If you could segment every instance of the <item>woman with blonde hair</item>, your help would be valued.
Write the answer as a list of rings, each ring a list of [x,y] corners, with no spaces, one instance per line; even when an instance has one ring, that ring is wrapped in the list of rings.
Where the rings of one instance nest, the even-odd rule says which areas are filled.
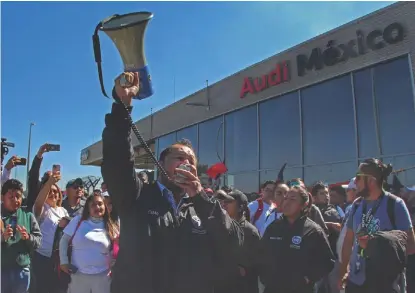
[[[60,287],[60,282],[54,268],[53,247],[55,238],[55,234],[58,226],[65,225],[67,221],[60,221],[69,215],[67,212],[62,206],[62,193],[57,184],[61,177],[60,172],[53,173],[49,172],[47,177],[43,180],[40,191],[33,206],[33,212],[39,224],[42,235],[42,240],[41,245],[34,254],[33,258],[33,262],[36,288],[36,292],[41,293],[54,293],[58,291]]]
[[[95,193],[87,198],[82,215],[74,218],[64,230],[64,235],[60,242],[60,250],[61,270],[71,275],[71,281],[68,292],[73,293],[109,293],[111,280],[110,275],[112,260],[112,249],[114,240],[117,239],[119,232],[118,225],[113,222],[111,218],[107,207],[101,194]],[[71,247],[72,254],[68,256],[68,247]]]

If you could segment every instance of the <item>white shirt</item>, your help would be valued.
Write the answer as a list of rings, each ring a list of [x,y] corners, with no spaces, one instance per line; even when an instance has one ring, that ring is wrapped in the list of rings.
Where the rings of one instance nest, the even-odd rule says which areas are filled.
[[[1,185],[3,185],[6,181],[10,179],[11,170],[6,169],[8,168],[3,168],[1,176]]]
[[[265,230],[265,226],[266,214],[270,207],[271,206],[263,201],[263,210],[260,216],[254,225],[255,225],[261,236]],[[255,215],[259,207],[258,201],[256,200],[252,202],[248,204],[248,206],[250,213],[251,222],[253,222],[254,218]]]
[[[80,273],[92,275],[93,274],[98,274],[108,270],[111,262],[111,253],[110,255],[111,242],[103,221],[95,222],[91,220],[86,220],[81,223],[76,233],[74,232],[80,220],[81,216],[75,216],[64,230],[65,234],[71,237],[75,233],[75,235],[72,241],[72,264],[76,267]]]
[[[46,203],[45,202],[42,213],[38,219],[39,224],[42,235],[42,239],[41,246],[37,250],[38,253],[44,256],[48,257],[52,256],[53,245],[56,229],[58,225],[60,219],[66,216],[69,216],[67,212],[63,207],[59,207],[53,208]]]
[[[266,230],[268,226],[276,220],[278,220],[282,215],[282,213],[279,213],[275,211],[275,207],[270,207],[267,211],[265,217],[265,221],[263,227],[261,231],[259,231],[261,237],[262,237]]]

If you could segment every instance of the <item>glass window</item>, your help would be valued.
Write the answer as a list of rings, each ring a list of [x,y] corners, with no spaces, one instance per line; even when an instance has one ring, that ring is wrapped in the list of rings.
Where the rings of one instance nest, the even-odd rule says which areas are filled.
[[[415,186],[415,155],[410,155],[406,156],[402,156],[383,158],[382,161],[385,164],[392,164],[394,171],[401,170],[403,171],[397,173],[398,178],[403,185],[411,187],[411,186]],[[388,182],[391,184],[393,180],[393,175],[388,177]]]
[[[259,104],[260,134],[260,169],[273,169],[285,163],[292,165],[302,165],[301,158],[301,145],[300,120],[298,92],[294,92],[289,94],[269,100]]]
[[[174,132],[169,134],[168,134],[159,138],[158,139],[158,146],[157,157],[159,160],[159,156],[162,151],[169,146],[175,142],[176,142],[176,133]]]
[[[308,165],[328,162],[343,161],[351,160],[356,158],[354,114],[350,74],[342,77],[336,78],[307,88],[301,91],[303,120],[304,164]]]
[[[347,162],[345,163],[340,163],[324,165],[319,165],[307,167],[304,168],[304,179],[306,186],[311,185],[317,181],[322,181],[330,184],[347,181],[351,178],[356,175],[357,167],[356,162]]]
[[[227,167],[231,173],[243,171],[258,170],[258,152],[257,109],[256,105],[254,105],[243,109],[236,111],[225,116],[225,158]]]
[[[241,191],[246,194],[249,194],[255,192],[256,194],[259,190],[259,179],[258,172],[250,172],[248,173],[243,173],[234,175],[230,174],[226,174],[226,185],[237,189]]]
[[[203,173],[206,172],[207,168],[223,159],[223,134],[224,130],[223,123],[223,117],[221,116],[214,119],[209,120],[199,124],[199,144],[198,161],[200,169]]]
[[[197,125],[195,125],[179,130],[176,134],[177,140],[186,139],[188,139],[192,144],[194,151],[197,157],[198,149],[198,140]]]
[[[413,80],[411,77],[407,56],[384,64],[377,65],[374,69],[374,78],[375,92],[378,114],[382,154],[387,155],[403,153],[410,153],[415,151],[415,134],[414,136],[415,122],[414,97],[412,86]]]
[[[294,168],[287,168],[284,170],[283,177],[285,181],[296,178],[303,178],[303,169],[300,167],[296,167]],[[261,171],[260,174],[260,182],[261,184],[268,180],[276,180],[279,172],[279,170],[267,170],[265,171]]]
[[[377,141],[376,130],[376,125],[375,121],[373,100],[372,81],[371,68],[353,73],[355,95],[358,133],[359,154],[359,158],[376,157],[380,155]]]

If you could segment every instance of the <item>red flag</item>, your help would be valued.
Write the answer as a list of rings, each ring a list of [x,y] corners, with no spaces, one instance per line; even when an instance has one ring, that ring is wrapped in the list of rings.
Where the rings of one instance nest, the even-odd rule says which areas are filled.
[[[221,162],[222,163],[217,163],[211,166],[207,171],[208,176],[213,179],[215,179],[220,175],[224,174],[228,170],[225,164]]]

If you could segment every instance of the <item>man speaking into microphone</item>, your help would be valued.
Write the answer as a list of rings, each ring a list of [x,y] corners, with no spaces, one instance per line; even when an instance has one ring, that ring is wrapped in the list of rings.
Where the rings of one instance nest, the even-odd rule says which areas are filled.
[[[237,223],[230,218],[215,199],[209,199],[203,190],[196,171],[197,159],[189,141],[180,141],[168,147],[160,153],[159,161],[169,178],[161,174],[155,182],[145,184],[137,177],[134,166],[134,152],[131,140],[131,126],[124,104],[131,114],[132,108],[132,99],[139,92],[139,78],[137,74],[123,73],[115,81],[113,92],[114,101],[111,113],[106,115],[103,136],[103,152],[102,175],[112,197],[113,204],[119,213],[121,226],[118,256],[112,274],[111,293],[206,293],[212,293],[215,285],[226,281],[234,272],[236,265],[235,251],[243,243],[243,232]],[[126,87],[125,80],[129,82]]]

